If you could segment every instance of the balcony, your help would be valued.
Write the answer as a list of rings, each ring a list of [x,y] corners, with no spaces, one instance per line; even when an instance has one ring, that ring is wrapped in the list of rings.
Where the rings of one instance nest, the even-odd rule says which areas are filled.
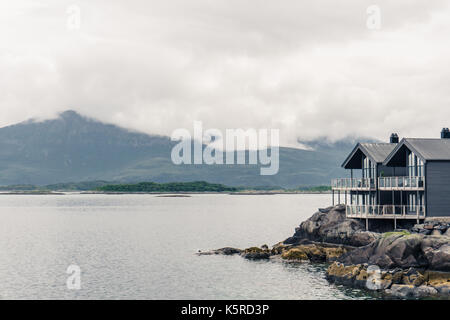
[[[331,182],[331,186],[333,190],[376,190],[375,179],[371,178],[342,178],[338,179],[333,179]]]
[[[425,180],[423,176],[413,177],[405,176],[400,177],[382,177],[378,178],[378,188],[381,190],[424,190],[425,186]]]
[[[347,218],[369,218],[406,219],[425,219],[425,206],[413,205],[347,205],[346,208],[346,214]]]

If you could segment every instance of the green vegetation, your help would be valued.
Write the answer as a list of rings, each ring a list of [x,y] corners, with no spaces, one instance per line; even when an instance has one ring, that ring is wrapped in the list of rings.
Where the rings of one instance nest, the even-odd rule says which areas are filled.
[[[0,186],[0,191],[37,191],[41,192],[52,191],[85,191],[92,190],[99,187],[114,183],[111,182],[99,180],[97,181],[71,182],[46,185],[42,186],[37,185],[25,184],[14,185]]]
[[[204,181],[196,181],[194,182],[182,182],[166,183],[144,182],[139,183],[135,184],[112,184],[99,187],[96,188],[97,191],[112,192],[233,192],[239,190],[234,187],[230,187],[220,184],[214,184],[208,183]]]
[[[37,191],[41,192],[58,191],[90,191],[94,190],[98,191],[119,192],[245,192],[253,192],[257,193],[266,191],[270,193],[279,193],[326,192],[330,191],[330,187],[321,185],[317,186],[301,186],[291,189],[278,186],[244,186],[232,187],[221,184],[214,184],[203,181],[187,182],[155,183],[156,182],[126,183],[119,181],[112,181],[96,180],[92,181],[70,182],[45,185],[37,185],[27,184],[0,186],[0,191]]]
[[[243,251],[246,253],[262,253],[264,250],[258,247],[250,247],[248,248],[247,248]]]
[[[386,238],[393,235],[403,235],[405,236],[410,235],[410,232],[409,232],[405,230],[401,230],[403,231],[399,231],[387,232],[383,234],[383,238]]]
[[[246,186],[241,186],[237,188],[241,190],[247,190],[264,191],[270,191],[281,190],[285,190],[285,188],[278,186]]]
[[[34,185],[28,185],[22,184],[24,185],[16,185],[0,186],[0,191],[26,191],[39,190],[39,187]]]
[[[95,181],[73,182],[63,183],[53,184],[44,186],[43,188],[49,190],[62,190],[83,191],[92,190],[99,187],[111,184],[112,182],[105,181],[101,180],[100,180]]]
[[[298,187],[297,190],[302,191],[320,192],[324,192],[331,191],[331,186],[325,185],[321,185],[317,186],[303,187]]]
[[[273,191],[282,193],[284,192],[288,193],[299,192],[299,193],[306,192],[304,193],[311,192],[318,193],[323,192],[327,192],[331,191],[331,186],[323,185],[319,185],[317,186],[300,186],[296,188],[285,188],[278,186],[247,186],[249,187],[241,186],[236,188],[240,190],[241,191]]]
[[[281,257],[283,258],[281,259],[292,260],[309,260],[307,253],[302,250],[301,250],[298,248],[295,248],[291,249],[282,253]]]
[[[88,191],[92,190],[118,192],[179,192],[218,192],[257,191],[292,192],[326,192],[330,191],[330,186],[311,186],[299,187],[294,189],[290,189],[279,187],[266,186],[246,187],[242,186],[238,187],[231,187],[221,184],[213,184],[202,181],[190,182],[157,183],[151,182],[146,182],[125,184],[118,182],[98,180],[99,181],[93,181],[73,182],[53,184],[41,186],[37,185],[14,185],[0,186],[0,191],[39,191],[43,192],[48,191]]]

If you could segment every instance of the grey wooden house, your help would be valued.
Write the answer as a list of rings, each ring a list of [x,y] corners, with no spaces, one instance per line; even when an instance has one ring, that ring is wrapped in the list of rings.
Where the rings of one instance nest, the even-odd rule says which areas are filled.
[[[419,221],[428,217],[450,217],[450,132],[448,128],[443,128],[440,139],[403,138],[400,142],[396,134],[391,134],[390,143],[358,143],[341,166],[350,170],[350,177],[332,180],[333,205],[337,197],[338,203],[346,204],[346,216],[350,218],[377,219],[415,219]]]

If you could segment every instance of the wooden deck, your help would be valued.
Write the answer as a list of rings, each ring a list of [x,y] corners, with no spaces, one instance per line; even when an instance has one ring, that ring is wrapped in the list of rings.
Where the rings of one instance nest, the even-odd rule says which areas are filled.
[[[385,191],[391,190],[398,191],[421,191],[425,190],[425,181],[424,177],[414,177],[403,176],[399,177],[379,177],[378,179],[370,178],[345,178],[333,179],[331,182],[331,186],[332,190],[341,191],[376,191],[377,189]]]
[[[346,217],[350,218],[373,219],[405,219],[418,220],[426,218],[425,206],[403,206],[381,205],[346,205]]]

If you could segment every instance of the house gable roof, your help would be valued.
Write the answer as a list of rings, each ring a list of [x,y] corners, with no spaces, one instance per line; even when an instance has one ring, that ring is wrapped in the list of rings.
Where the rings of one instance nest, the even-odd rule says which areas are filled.
[[[450,161],[450,139],[414,138],[403,138],[392,151],[387,157],[383,163],[384,165],[388,165],[392,163],[395,156],[402,150],[406,147],[413,152],[420,158],[424,161]]]
[[[376,163],[381,163],[385,160],[387,155],[395,148],[396,144],[392,143],[358,143],[349,155],[345,160],[341,166],[348,169],[349,165],[354,157],[360,153],[362,153],[366,156],[372,161]]]

